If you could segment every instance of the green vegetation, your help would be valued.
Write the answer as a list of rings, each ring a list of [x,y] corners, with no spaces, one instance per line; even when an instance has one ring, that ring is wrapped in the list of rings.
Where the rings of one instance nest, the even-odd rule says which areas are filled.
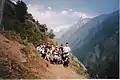
[[[15,2],[17,3],[15,4],[8,0],[9,1],[6,1],[4,8],[3,18],[2,21],[2,25],[0,25],[0,29],[2,30],[2,33],[6,34],[7,37],[8,33],[6,32],[7,30],[9,33],[10,34],[15,33],[16,35],[8,35],[11,36],[18,36],[19,34],[20,39],[19,39],[21,43],[26,45],[28,43],[33,43],[35,45],[42,43],[46,43],[48,39],[48,38],[53,39],[55,35],[54,36],[52,29],[49,33],[46,25],[47,24],[41,24],[33,18],[32,14],[31,14],[27,12],[27,8],[26,4],[22,1],[17,0],[19,1]],[[4,32],[3,29],[4,28],[5,31]]]
[[[53,39],[55,35],[54,36],[52,29],[49,33],[46,25],[47,24],[41,24],[33,18],[32,14],[31,14],[27,12],[27,8],[26,4],[22,1],[19,0],[15,3],[17,4],[12,3],[11,1],[7,0],[5,3],[3,15],[1,30],[2,29],[4,28],[5,31],[8,31],[16,33],[16,35],[11,35],[14,36],[18,36],[18,33],[22,41],[19,41],[22,43],[26,45],[28,43],[33,43],[35,45],[42,43],[46,43],[49,38],[52,39]]]

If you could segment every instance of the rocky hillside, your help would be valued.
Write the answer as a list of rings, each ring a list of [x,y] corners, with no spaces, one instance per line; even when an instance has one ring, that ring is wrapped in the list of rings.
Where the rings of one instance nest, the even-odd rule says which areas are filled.
[[[0,73],[0,78],[5,79],[22,79],[38,79],[45,78],[43,79],[50,78],[54,79],[57,78],[75,78],[88,78],[88,75],[84,72],[86,71],[83,66],[78,62],[80,61],[76,61],[76,59],[72,57],[71,58],[70,68],[65,68],[61,65],[54,65],[50,64],[39,56],[39,53],[36,52],[35,47],[31,44],[26,45],[28,46],[23,45],[18,42],[14,40],[10,40],[6,38],[6,37],[1,34],[0,35],[0,69],[1,75]]]
[[[81,65],[79,61],[77,61],[71,55],[71,61],[70,66],[69,68],[65,68],[61,65],[53,65],[49,63],[40,57],[39,53],[36,52],[35,46],[39,44],[44,43],[46,44],[48,42],[55,45],[58,45],[56,41],[54,40],[54,36],[53,32],[48,32],[47,26],[44,24],[42,24],[35,20],[31,14],[27,12],[27,8],[26,4],[22,1],[17,1],[16,5],[9,0],[5,0],[5,2],[3,14],[2,24],[0,24],[0,73],[0,78],[3,79],[26,79],[38,79],[45,78],[43,79],[54,78],[88,78],[88,75],[85,73],[86,71],[83,65]]]
[[[30,46],[26,46],[22,45],[15,41],[9,40],[6,38],[1,34],[0,35],[0,69],[1,75],[0,73],[0,78],[7,79],[7,78],[11,79],[15,78],[19,79],[20,78],[45,78],[44,73],[45,72],[47,71],[48,63],[46,62],[42,59],[41,59],[34,49],[30,48]]]

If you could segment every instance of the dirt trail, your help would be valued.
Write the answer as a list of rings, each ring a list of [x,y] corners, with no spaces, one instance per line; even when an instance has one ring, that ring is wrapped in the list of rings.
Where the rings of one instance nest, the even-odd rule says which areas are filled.
[[[77,73],[70,68],[69,67],[67,68],[63,67],[63,65],[51,65],[50,68],[50,73],[46,75],[50,75],[48,76],[52,78],[58,78],[56,79],[60,78],[58,79],[64,79],[62,78],[67,79],[84,79],[86,77],[78,75]],[[53,76],[54,76],[55,77],[53,77]]]
[[[71,68],[68,67],[68,68],[63,67],[63,65],[56,65],[50,64],[41,58],[36,54],[38,53],[34,53],[28,50],[30,49],[26,48],[23,48],[23,46],[17,42],[15,41],[9,40],[6,38],[1,34],[0,35],[0,72],[3,73],[7,73],[4,75],[0,74],[0,78],[1,76],[5,78],[27,78],[25,79],[30,78],[30,79],[34,78],[39,79],[39,78],[46,79],[82,79],[86,78],[83,74],[83,76],[78,74]],[[13,61],[17,63],[15,63],[11,62]],[[78,70],[83,70],[82,68]],[[6,75],[10,75],[7,77],[6,76]],[[16,64],[18,63],[19,61],[19,64]],[[8,61],[9,59],[9,63]],[[12,61],[10,61],[11,59]],[[75,61],[74,63],[76,63]],[[9,68],[10,66],[10,70]]]

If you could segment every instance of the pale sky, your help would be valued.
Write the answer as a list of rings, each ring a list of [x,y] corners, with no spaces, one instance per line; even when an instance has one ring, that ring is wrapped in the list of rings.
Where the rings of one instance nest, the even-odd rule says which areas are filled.
[[[109,13],[114,11],[118,9],[119,7],[119,0],[21,0],[23,1],[27,4],[28,8],[28,12],[32,13],[33,17],[37,20],[42,24],[47,24],[48,28],[52,28],[54,31],[56,33],[63,30],[68,28],[77,22],[81,17],[84,18],[92,18],[98,15],[105,13]],[[18,0],[14,0],[12,1],[16,1]]]

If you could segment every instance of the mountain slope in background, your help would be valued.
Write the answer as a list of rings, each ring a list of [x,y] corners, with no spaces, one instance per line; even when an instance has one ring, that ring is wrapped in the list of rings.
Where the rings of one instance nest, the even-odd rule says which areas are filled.
[[[82,26],[89,21],[90,21],[90,18],[83,18],[85,19],[81,19],[75,24],[68,29],[58,40],[59,42],[64,44],[65,42],[69,41],[70,38],[72,34],[74,34],[77,30],[78,29]]]
[[[119,11],[115,11],[115,12],[109,14],[101,15],[92,19],[87,23],[84,25],[83,26],[85,27],[80,27],[75,33],[71,35],[71,39],[69,39],[69,42],[72,47],[74,55],[78,57],[80,61],[82,61],[87,68],[89,71],[90,69],[91,74],[95,74],[91,76],[97,78],[118,78],[118,73],[119,69],[118,62],[118,43],[119,25]],[[108,70],[112,68],[114,68],[114,71],[110,71]],[[111,65],[114,64],[114,66]]]
[[[84,40],[87,40],[85,39],[87,35],[88,37],[89,33],[91,33],[91,30],[93,30],[93,28],[96,28],[96,25],[98,28],[99,24],[101,24],[102,22],[106,17],[105,15],[101,15],[94,18],[90,20],[88,23],[85,24],[83,26],[78,29],[77,30],[74,34],[70,35],[73,36],[72,38],[71,37],[68,38],[68,41],[70,44],[71,47],[72,47],[72,49],[78,48],[77,47],[81,46],[83,43]],[[93,33],[95,33],[95,31]],[[91,34],[92,35],[92,34]],[[94,35],[94,34],[93,34]],[[79,45],[78,45],[79,44]],[[72,45],[72,46],[71,45]]]

